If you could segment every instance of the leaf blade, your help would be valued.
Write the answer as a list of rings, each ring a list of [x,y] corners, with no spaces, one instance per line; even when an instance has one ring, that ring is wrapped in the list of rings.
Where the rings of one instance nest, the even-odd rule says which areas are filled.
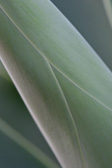
[[[10,18],[18,29],[33,46],[43,57],[48,59],[48,60],[53,66],[67,77],[89,95],[101,102],[107,106],[112,110],[112,101],[107,98],[112,96],[110,92],[111,88],[112,80],[112,75],[110,71],[97,55],[81,36],[75,29],[56,8],[52,5],[50,1],[41,1],[39,0],[32,3],[29,1],[29,3],[18,1],[18,4],[12,0],[7,3],[1,0],[2,4],[4,5],[4,9],[7,8],[8,13],[5,11]],[[98,86],[105,89],[105,97],[103,92],[99,91]],[[13,11],[13,7],[17,12],[17,18]],[[81,71],[77,72],[78,66],[82,67]],[[68,46],[71,49],[69,54]],[[105,81],[105,83],[106,84],[101,83],[101,81]],[[23,20],[24,14],[26,21]],[[62,44],[63,48],[59,48]],[[92,92],[91,87],[94,88]],[[96,78],[97,78],[97,82],[95,83]],[[35,9],[32,12],[32,8]],[[51,11],[48,14],[47,11]],[[92,71],[88,71],[89,68]],[[81,56],[83,52],[83,57]],[[99,80],[99,75],[101,80]],[[55,31],[55,34],[52,32]],[[55,20],[57,21],[55,24]],[[109,83],[106,81],[110,81]],[[90,88],[87,86],[91,86]],[[55,49],[57,52],[56,54]],[[64,30],[62,31],[59,30]]]
[[[8,3],[12,4],[12,9],[17,9],[16,12],[18,18],[21,19],[16,28],[20,25],[18,29],[22,34],[32,45],[40,55],[42,55],[46,63],[48,61],[47,65],[50,63],[63,76],[69,81],[74,84],[74,88],[77,86],[78,90],[81,90],[90,100],[90,96],[95,103],[96,101],[104,106],[109,110],[112,111],[111,109],[112,103],[111,103],[112,75],[108,69],[98,57],[95,53],[79,34],[61,14],[47,1],[43,4],[41,3],[45,1],[37,1],[40,4],[42,11],[40,11],[39,6],[32,4],[37,7],[38,11],[42,14],[44,13],[44,19],[48,17],[47,21],[50,20],[47,24],[51,22],[50,26],[50,30],[45,28],[43,24],[45,20],[43,21],[37,17],[41,26],[39,27],[34,23],[35,19],[35,16],[38,16],[36,12],[32,11],[30,7],[32,5],[22,5],[25,7],[25,11],[21,9],[23,9],[21,5],[21,1],[19,1],[20,4],[15,7],[13,5],[14,1]],[[25,85],[25,80],[22,80],[20,76],[22,74],[25,78],[26,81],[31,84],[31,79],[26,73],[26,71],[24,75],[21,73],[25,71],[21,68],[26,66],[22,61],[22,66],[19,65],[20,67],[15,70],[20,72],[19,76],[21,82],[17,79],[13,72],[13,68],[15,69],[15,67],[12,68],[8,65],[7,59],[3,58],[4,64],[10,72],[14,79],[16,86],[24,93],[23,98],[30,110],[31,111],[36,111],[36,109],[31,110],[32,101],[29,103],[28,93],[31,97],[31,92],[25,91],[25,87],[20,87],[22,81]],[[57,151],[56,146],[54,150],[57,156],[61,163],[65,167],[73,167],[75,163],[79,167],[84,165],[79,165],[82,163],[76,163],[72,162],[67,165],[68,161],[70,162],[69,158],[68,160],[63,157],[66,157],[58,154],[62,152]],[[67,121],[64,123],[68,123],[69,127],[73,127],[68,129],[74,129],[76,135],[76,130],[73,125],[73,121],[70,125],[71,118],[67,110],[66,117],[62,120]],[[28,8],[33,17],[33,21],[29,20],[29,19],[26,15]],[[56,20],[58,24],[61,23],[60,29],[64,30],[63,34],[56,25],[53,20]],[[22,10],[22,14],[26,16],[26,20],[25,25],[22,19],[22,16],[19,10]],[[51,8],[50,13],[45,17],[44,9],[48,9]],[[60,20],[56,19],[57,16],[60,16],[63,21],[62,24]],[[70,139],[68,138],[70,142],[74,139],[69,132]],[[50,92],[52,98],[56,97],[52,94],[54,91]],[[10,62],[10,65],[13,65],[12,62],[15,63],[15,59]],[[66,133],[63,130],[62,132],[58,132],[58,136],[62,133]],[[74,153],[78,151],[75,148],[75,152],[70,148],[70,149]],[[64,106],[68,109],[65,102],[64,100]],[[34,94],[37,89],[32,90]],[[59,104],[53,107],[55,108],[57,106],[59,109]],[[30,68],[31,67],[27,67],[28,73]],[[65,118],[69,116],[69,121]],[[64,127],[60,123],[60,128]],[[52,143],[56,142],[56,141],[52,139]],[[23,28],[28,27],[27,31]],[[45,29],[41,31],[40,27]],[[57,89],[57,83],[55,79],[56,87]],[[58,86],[57,92],[60,91]],[[14,19],[13,23],[18,19]],[[37,46],[39,46],[39,50],[38,52]],[[58,93],[62,98],[62,94]],[[66,128],[61,129],[66,131]],[[67,150],[63,148],[66,152],[67,155]],[[61,148],[59,144],[58,149]],[[77,145],[79,152],[79,145]],[[52,123],[51,119],[48,120]],[[9,13],[13,11],[9,10]],[[55,36],[53,31],[53,30],[55,31]],[[16,64],[18,66],[18,60]],[[81,69],[78,69],[80,65]],[[52,72],[53,78],[54,80],[54,76]],[[28,1],[29,4],[32,2]],[[64,112],[62,116],[64,117]],[[50,142],[50,139],[47,140]],[[64,142],[64,139],[61,140]],[[10,9],[10,5],[8,6]],[[49,42],[48,44],[45,42]],[[49,133],[49,137],[51,136]],[[3,1],[0,2],[4,3]],[[63,58],[60,57],[63,56]],[[62,100],[59,101],[62,102]],[[38,116],[35,117],[38,118]],[[55,42],[56,39],[56,44]],[[43,76],[46,74],[42,75]],[[32,87],[33,89],[33,84]],[[63,136],[66,137],[68,136]],[[67,140],[66,143],[67,145]],[[73,162],[73,157],[72,160]],[[45,132],[41,129],[45,133]]]
[[[4,19],[4,23],[2,31],[3,35],[1,39],[3,40],[1,46],[1,59],[10,75],[13,81],[24,101],[27,107],[30,111],[35,121],[44,135],[54,152],[63,167],[72,167],[75,165],[73,164],[83,167],[82,157],[80,151],[78,142],[75,127],[74,129],[74,124],[68,112],[68,108],[59,89],[57,82],[52,72],[49,68],[49,64],[37,53],[24,38],[15,28],[11,23],[5,26],[5,17]],[[21,41],[15,45],[15,39]],[[11,26],[11,32],[10,34],[7,29]],[[30,56],[32,56],[32,61],[30,60]],[[13,37],[12,34],[16,34]],[[25,61],[28,57],[27,62]],[[7,46],[7,41],[9,42]],[[38,58],[35,60],[36,56]],[[61,140],[58,142],[59,138]],[[75,149],[77,151],[74,151],[74,147]]]

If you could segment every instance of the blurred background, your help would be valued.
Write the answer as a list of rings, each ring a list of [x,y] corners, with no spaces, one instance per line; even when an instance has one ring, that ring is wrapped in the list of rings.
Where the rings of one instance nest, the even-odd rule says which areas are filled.
[[[76,28],[97,53],[109,68],[112,71],[112,29],[109,20],[105,11],[104,5],[102,0],[51,0],[62,12]],[[23,102],[17,92],[14,86],[10,80],[7,73],[4,70],[0,62],[0,118],[8,124],[27,139],[36,146],[48,156],[52,159],[58,164],[58,163],[55,157],[38,129],[26,108]],[[35,158],[21,147],[17,144],[9,137],[0,130],[0,168],[10,168],[14,167],[19,168],[45,168],[44,164]]]

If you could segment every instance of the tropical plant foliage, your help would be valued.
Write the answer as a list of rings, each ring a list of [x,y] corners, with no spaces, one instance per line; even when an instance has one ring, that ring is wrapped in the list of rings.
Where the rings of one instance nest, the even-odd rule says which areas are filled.
[[[0,122],[1,138],[3,142],[6,135],[13,140],[14,144],[8,139],[5,143],[14,148],[15,152],[20,150],[26,158],[27,167],[36,167],[37,165],[56,168],[54,167],[73,168],[110,168],[112,161],[111,157],[112,153],[112,133],[111,135],[112,125],[112,73],[99,57],[96,53],[73,26],[50,1],[46,0],[7,0],[9,1],[0,0],[1,9],[0,12],[0,55],[1,60],[23,100],[34,121],[39,128],[56,157],[58,161],[50,156],[51,151],[48,147],[45,149],[41,147],[42,151],[34,145],[41,146],[39,143],[37,143],[34,137],[30,139],[26,131],[33,130],[37,133],[35,125],[31,122],[31,128],[27,122],[21,123],[21,119],[17,121],[20,122],[20,126],[15,124],[14,115],[15,119],[19,113],[23,117],[30,118],[28,114],[24,112],[25,108],[21,101],[16,99],[18,96],[14,89],[14,94],[12,97],[9,89],[13,88],[11,82],[2,68],[1,75],[10,81],[9,88],[5,92],[2,103],[13,104],[12,109],[15,114],[13,112],[9,120],[9,111],[7,115],[2,112]],[[1,96],[5,88],[5,83],[1,78]],[[24,135],[21,135],[15,130],[19,130],[21,127],[26,129],[20,133]],[[4,121],[11,122],[12,127]],[[10,95],[7,101],[6,95]],[[6,111],[5,108],[1,111]],[[47,146],[44,141],[43,144]]]

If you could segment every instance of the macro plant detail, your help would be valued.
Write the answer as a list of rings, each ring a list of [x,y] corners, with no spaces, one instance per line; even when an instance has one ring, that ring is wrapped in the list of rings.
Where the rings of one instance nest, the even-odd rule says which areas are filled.
[[[21,148],[25,152],[24,156],[29,155],[25,158],[32,156],[29,166],[33,164],[35,168],[40,162],[42,167],[55,168],[61,167],[66,168],[110,168],[112,164],[112,133],[111,135],[112,125],[112,75],[111,71],[92,48],[75,28],[55,6],[48,0],[7,0],[9,1],[0,0],[0,58],[2,63],[10,77],[10,79],[1,64],[0,67],[0,74],[9,84],[10,89],[12,86],[11,79],[14,84],[23,101],[39,129],[49,146],[55,156],[51,156],[37,145],[29,140],[22,135],[15,129],[3,119],[4,113],[0,120],[0,131]],[[18,102],[14,99],[10,100],[10,103],[15,102],[18,108],[14,107],[11,109],[17,110],[18,114],[25,110],[21,101],[17,98]],[[2,92],[2,88],[5,88],[2,78],[0,78],[1,88],[1,94]],[[24,121],[22,126],[24,129],[25,123]],[[18,97],[17,92],[14,97]],[[13,122],[14,113],[11,120]],[[20,114],[24,118],[25,114]],[[27,130],[31,130],[29,125]],[[110,14],[107,15],[109,19]]]

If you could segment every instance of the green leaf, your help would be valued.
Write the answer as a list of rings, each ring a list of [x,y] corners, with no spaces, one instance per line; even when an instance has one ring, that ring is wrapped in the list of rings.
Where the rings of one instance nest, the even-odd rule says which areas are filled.
[[[103,168],[110,167],[112,163],[111,157],[112,153],[112,137],[111,133],[112,125],[111,123],[112,119],[112,75],[110,71],[97,55],[82,37],[64,16],[54,7],[50,1],[44,0],[29,0],[25,1],[19,0],[18,1],[10,0],[6,1],[0,0],[1,6],[0,19],[1,23],[0,32],[0,53],[2,62],[7,70],[25,103],[35,121],[42,132],[53,151],[63,168],[89,168],[87,167],[96,168]]]
[[[105,0],[107,1],[103,0],[103,2],[107,16],[111,27],[112,29],[112,0]]]
[[[44,135],[48,142],[51,146],[62,165],[68,166],[72,167],[75,159],[75,164],[81,165],[83,168],[82,155],[81,157],[79,142],[77,138],[77,134],[75,128],[74,123],[72,120],[71,114],[69,114],[69,109],[66,103],[63,95],[57,83],[57,81],[51,69],[49,64],[44,59],[26,40],[15,28],[9,20],[5,16],[2,24],[5,34],[3,34],[4,43],[7,35],[14,39],[9,38],[5,41],[9,40],[10,47],[3,51],[8,51],[8,56],[6,59],[8,64],[12,70],[15,75],[11,77],[16,85],[16,86],[20,93],[24,101],[31,113],[35,121]],[[11,27],[10,29],[13,34],[13,36],[4,28],[9,29],[10,25]],[[1,47],[1,58],[5,58]],[[78,156],[74,157],[75,154],[74,147],[77,151],[77,155]],[[6,24],[9,26],[7,27],[3,25],[6,18]],[[19,43],[16,42],[15,46],[15,40],[19,39]],[[23,69],[23,64],[27,68]],[[18,60],[15,63],[15,57]],[[32,57],[32,61],[30,60],[30,56]],[[15,76],[17,81],[14,80]],[[1,16],[5,15],[1,13]],[[8,25],[7,21],[10,23]],[[58,140],[61,138],[61,141]],[[17,83],[19,84],[17,87]],[[13,53],[18,52],[15,54]],[[26,61],[27,58],[27,63]]]
[[[58,166],[45,154],[38,148],[29,141],[24,137],[20,134],[2,119],[0,117],[0,131],[1,131],[17,144],[25,150],[24,153],[26,150],[27,154],[26,152],[25,156],[28,156],[28,154],[32,155],[28,158],[34,160],[34,162],[36,165],[37,166],[47,167],[50,168],[54,167],[58,168]],[[24,163],[29,164],[27,163],[28,161],[27,159],[26,163],[24,159]],[[39,162],[42,163],[38,165],[37,163]],[[12,147],[12,152],[14,149],[14,147]],[[32,162],[32,165],[29,166],[33,166],[34,166]],[[15,163],[15,161],[12,162]],[[27,165],[28,168],[29,165]],[[20,154],[19,157],[20,159]],[[7,139],[6,137],[5,139]],[[2,141],[1,143],[3,143]],[[2,137],[3,139],[3,136]],[[4,144],[5,146],[5,143]],[[8,145],[7,146],[8,148]],[[34,157],[31,157],[32,156]]]
[[[32,119],[24,105],[12,83],[7,80],[0,78],[0,145],[1,143],[0,148],[1,153],[0,157],[1,163],[0,161],[0,166],[3,167],[7,168],[12,167],[27,167],[32,168],[30,167],[49,168],[56,167],[56,168],[60,167],[55,163],[55,157],[54,159],[53,155],[49,149],[48,146],[40,133]]]
[[[112,72],[112,44],[112,30],[110,26],[109,22],[105,13],[104,4],[103,6],[102,0],[98,1],[99,0],[86,0],[82,1],[78,0],[68,0],[64,1],[56,0],[51,0],[62,12],[71,22],[82,35],[93,48],[96,52],[102,59],[105,63],[110,69]],[[103,0],[106,2],[109,0]]]
[[[7,168],[12,167],[18,167],[16,168],[24,167],[31,168],[31,167],[35,168],[39,167],[40,168],[47,168],[36,159],[22,148],[15,143],[3,133],[0,130],[0,166],[3,167]]]

